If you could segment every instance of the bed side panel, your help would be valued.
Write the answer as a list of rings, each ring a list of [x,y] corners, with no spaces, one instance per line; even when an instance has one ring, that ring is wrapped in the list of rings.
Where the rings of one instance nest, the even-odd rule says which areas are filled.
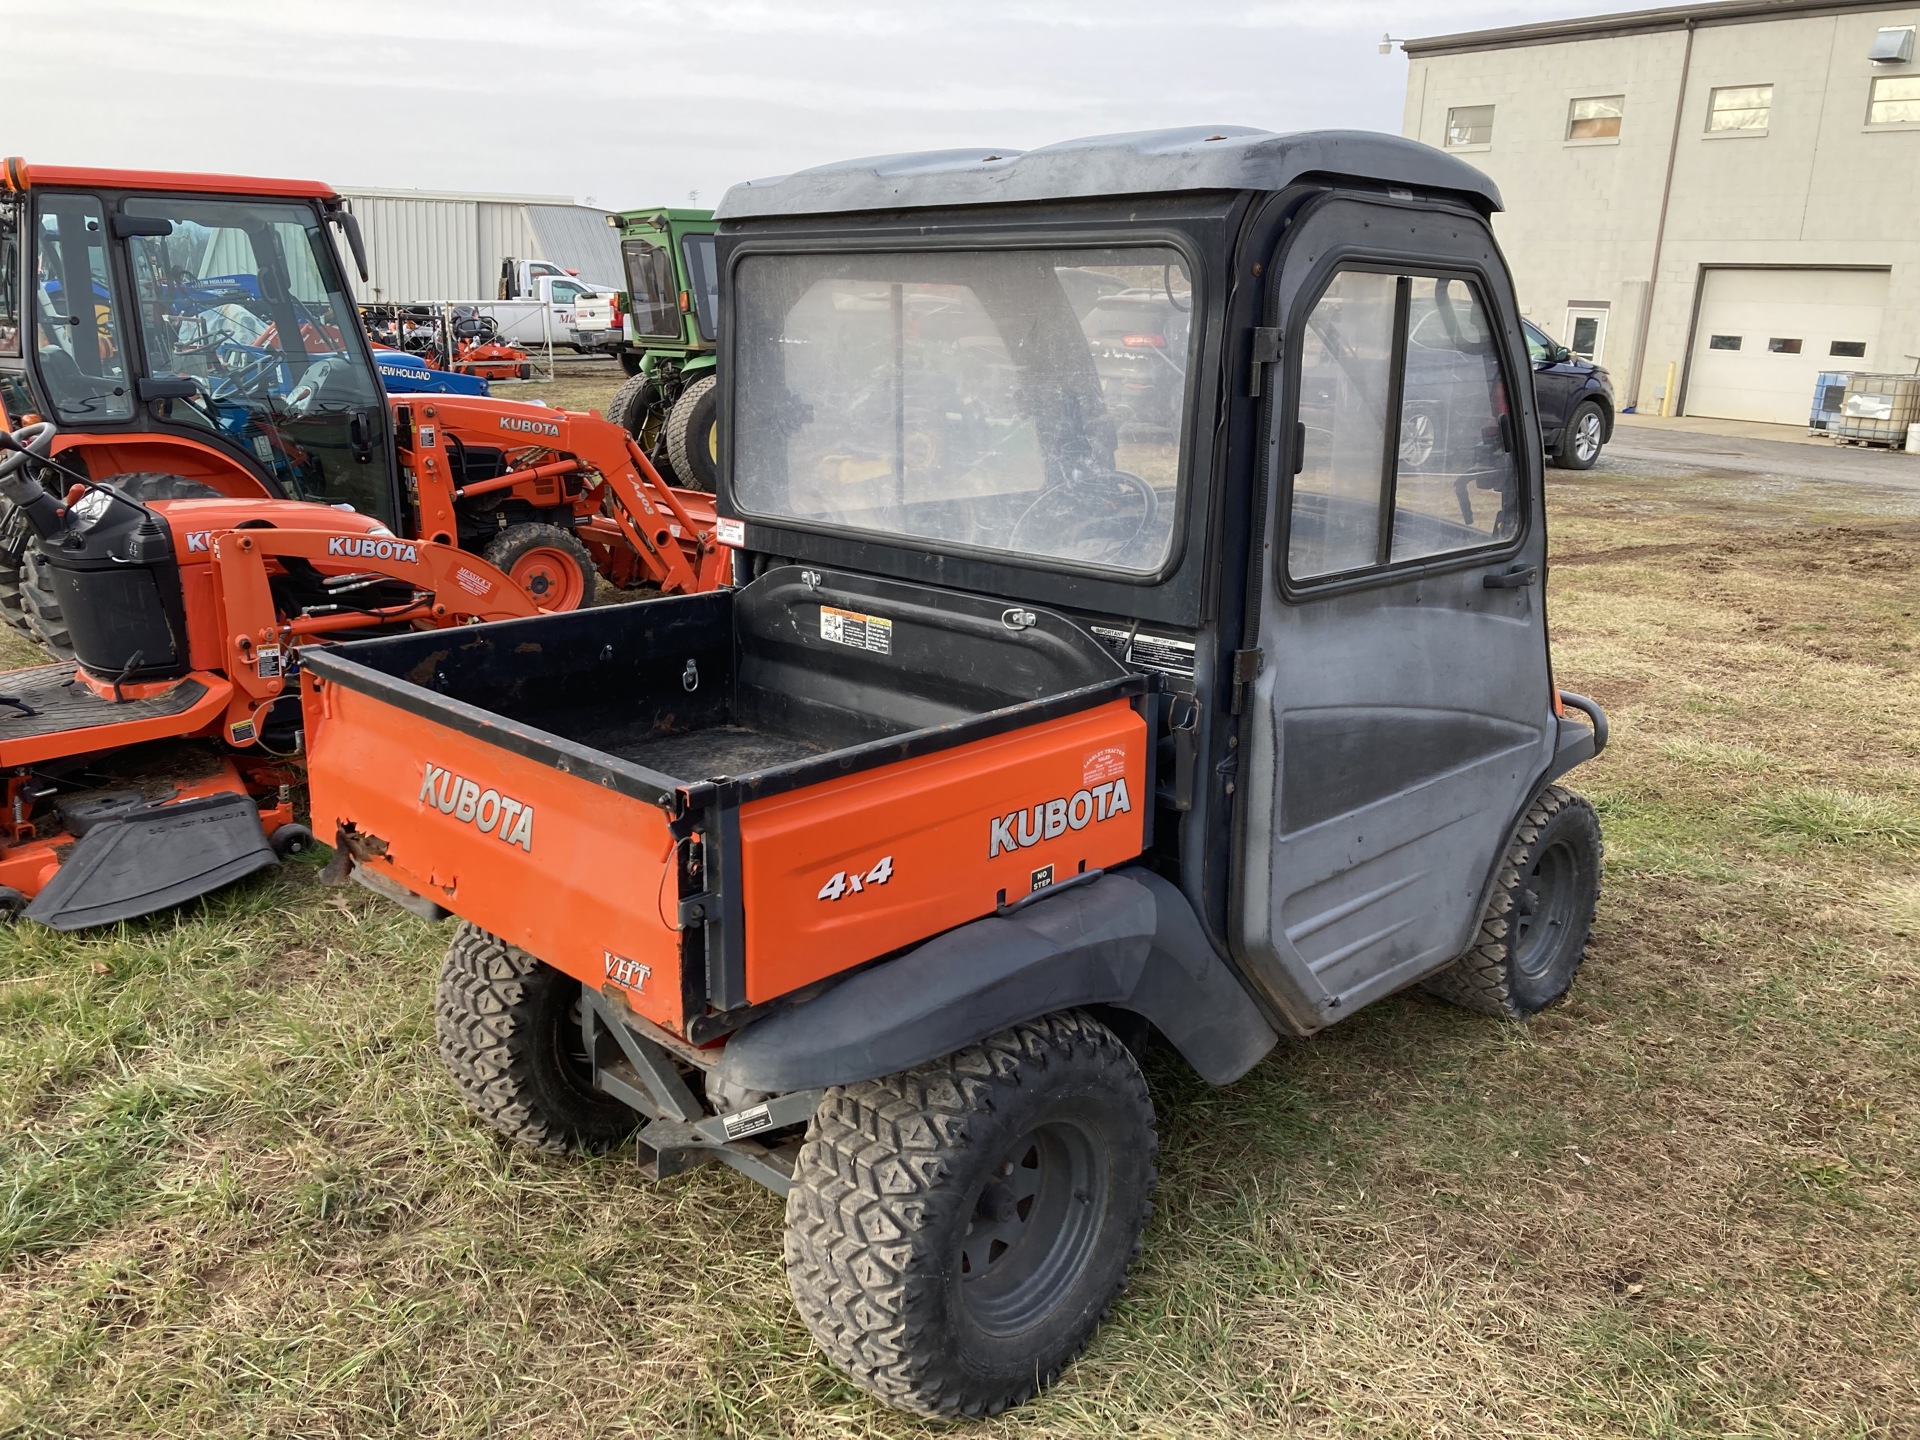
[[[675,880],[666,873],[673,844],[664,815],[656,808],[334,683],[307,699],[311,811],[316,835],[331,844],[342,826],[351,826],[358,863],[594,986],[618,993],[643,1016],[676,1030],[682,1027],[679,936],[666,923],[676,904]]]
[[[1013,902],[1052,881],[1131,860],[1142,851],[1146,795],[1146,724],[1126,701],[1115,701],[1086,712],[743,806],[740,822],[748,1000],[759,1003],[987,914],[1002,900]]]

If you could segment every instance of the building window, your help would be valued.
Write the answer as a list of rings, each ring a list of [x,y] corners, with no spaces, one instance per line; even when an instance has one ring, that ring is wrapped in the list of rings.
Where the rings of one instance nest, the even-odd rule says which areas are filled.
[[[1773,85],[1716,87],[1711,93],[1708,132],[1764,131],[1769,127]]]
[[[1456,148],[1491,144],[1495,107],[1491,105],[1449,108],[1445,143],[1448,148]]]
[[[1578,99],[1571,102],[1567,138],[1571,140],[1614,138],[1619,137],[1624,109],[1624,96],[1613,96]]]
[[[1868,121],[1872,124],[1920,124],[1920,75],[1880,77],[1873,81]]]
[[[1833,357],[1848,358],[1864,358],[1866,351],[1866,342],[1835,341],[1830,344],[1829,354]]]
[[[1737,351],[1741,349],[1742,337],[1735,335],[1711,335],[1709,343],[1710,350],[1731,351]]]
[[[1769,353],[1782,354],[1801,354],[1803,341],[1799,338],[1776,338],[1769,338],[1768,347]]]

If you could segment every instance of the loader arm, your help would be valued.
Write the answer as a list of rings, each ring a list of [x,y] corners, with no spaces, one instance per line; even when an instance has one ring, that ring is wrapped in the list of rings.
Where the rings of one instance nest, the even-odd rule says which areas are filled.
[[[219,532],[210,538],[216,610],[226,621],[223,643],[224,665],[240,691],[260,702],[280,695],[285,687],[285,649],[300,641],[377,625],[413,625],[434,628],[467,622],[527,617],[539,613],[531,598],[482,558],[448,546],[391,537],[312,530],[263,528]],[[409,603],[370,610],[344,605],[331,613],[280,616],[269,584],[268,560],[306,560],[325,576],[378,576],[411,585],[415,598]]]
[[[625,429],[596,414],[480,398],[444,397],[420,407],[409,453],[419,497],[423,535],[457,534],[456,505],[463,500],[579,475],[582,487],[574,504],[579,530],[588,544],[610,549],[633,548],[639,577],[668,593],[710,591],[731,580],[731,554],[716,543],[712,498],[668,485]],[[519,447],[521,461],[497,476],[457,487],[450,461],[443,455],[449,439],[474,447]]]

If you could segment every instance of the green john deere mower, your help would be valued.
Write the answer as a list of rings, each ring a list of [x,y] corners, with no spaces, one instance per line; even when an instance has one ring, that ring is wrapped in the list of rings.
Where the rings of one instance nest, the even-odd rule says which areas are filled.
[[[714,224],[711,210],[657,208],[624,212],[608,218],[621,233],[621,249],[629,288],[618,354],[629,378],[616,393],[606,414],[633,434],[668,483],[712,493],[717,465],[715,354],[718,329],[718,290],[714,259]]]

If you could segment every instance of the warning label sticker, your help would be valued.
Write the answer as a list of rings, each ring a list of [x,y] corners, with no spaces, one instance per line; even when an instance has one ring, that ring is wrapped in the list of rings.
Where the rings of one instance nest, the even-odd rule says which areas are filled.
[[[823,640],[883,655],[890,655],[892,643],[892,622],[887,619],[822,605],[820,613],[820,635]]]

